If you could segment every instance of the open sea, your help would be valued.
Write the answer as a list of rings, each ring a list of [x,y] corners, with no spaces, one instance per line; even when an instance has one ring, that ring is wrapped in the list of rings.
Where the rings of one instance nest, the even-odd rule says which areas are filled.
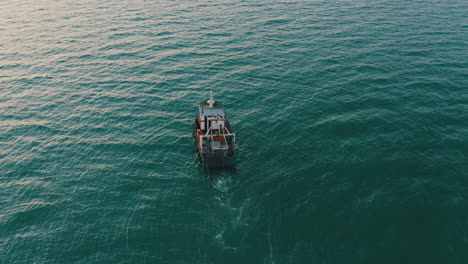
[[[468,4],[466,0],[196,0],[124,0],[114,1],[80,0],[1,0],[0,5],[0,263],[82,263],[269,263],[347,264],[352,263],[468,263]],[[211,90],[223,102],[238,143],[238,166],[232,170],[207,171],[198,166],[191,131],[198,103],[207,98]]]

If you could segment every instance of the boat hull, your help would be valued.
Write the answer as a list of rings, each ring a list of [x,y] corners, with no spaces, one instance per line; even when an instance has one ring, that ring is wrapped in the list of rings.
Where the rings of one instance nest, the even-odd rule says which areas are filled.
[[[236,154],[234,150],[219,150],[202,152],[203,147],[200,147],[199,138],[197,133],[198,127],[196,121],[195,121],[193,134],[193,138],[196,146],[197,156],[201,165],[205,168],[210,169],[218,169],[235,167],[237,163]]]
[[[230,157],[212,157],[205,154],[202,154],[200,158],[201,158],[201,162],[203,166],[204,167],[210,169],[215,169],[230,168],[235,166],[236,164],[236,160],[235,155],[234,155]]]

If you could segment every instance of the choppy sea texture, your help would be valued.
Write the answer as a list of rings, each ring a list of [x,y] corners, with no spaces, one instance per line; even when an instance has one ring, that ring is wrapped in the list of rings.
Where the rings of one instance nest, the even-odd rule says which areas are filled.
[[[226,1],[212,0],[190,1],[90,1],[21,1],[3,0],[0,9],[0,263],[468,263],[468,125],[468,7],[465,0],[421,1],[384,0],[328,1]],[[233,171],[205,171],[198,168],[190,133],[197,105],[211,89],[225,103],[231,124],[238,136],[239,164]]]

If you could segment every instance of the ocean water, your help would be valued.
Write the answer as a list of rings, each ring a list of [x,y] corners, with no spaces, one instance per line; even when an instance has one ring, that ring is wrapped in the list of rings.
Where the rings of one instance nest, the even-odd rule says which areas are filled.
[[[461,0],[373,0],[299,1],[209,0],[31,1],[2,0],[0,4],[0,263],[391,263],[468,263],[468,4]],[[235,170],[207,171],[198,167],[191,132],[198,102],[212,91],[225,105],[233,129],[237,134],[239,164]]]

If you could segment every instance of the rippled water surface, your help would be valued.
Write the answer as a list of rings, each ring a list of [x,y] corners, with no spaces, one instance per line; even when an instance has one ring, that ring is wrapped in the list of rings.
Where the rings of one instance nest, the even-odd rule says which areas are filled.
[[[0,263],[468,263],[468,5],[462,0],[404,1],[400,0],[274,1],[167,0],[77,1],[21,1],[2,0],[0,8]],[[198,167],[190,134],[196,106],[211,90],[223,100],[238,141],[239,163],[236,170],[207,172]]]

